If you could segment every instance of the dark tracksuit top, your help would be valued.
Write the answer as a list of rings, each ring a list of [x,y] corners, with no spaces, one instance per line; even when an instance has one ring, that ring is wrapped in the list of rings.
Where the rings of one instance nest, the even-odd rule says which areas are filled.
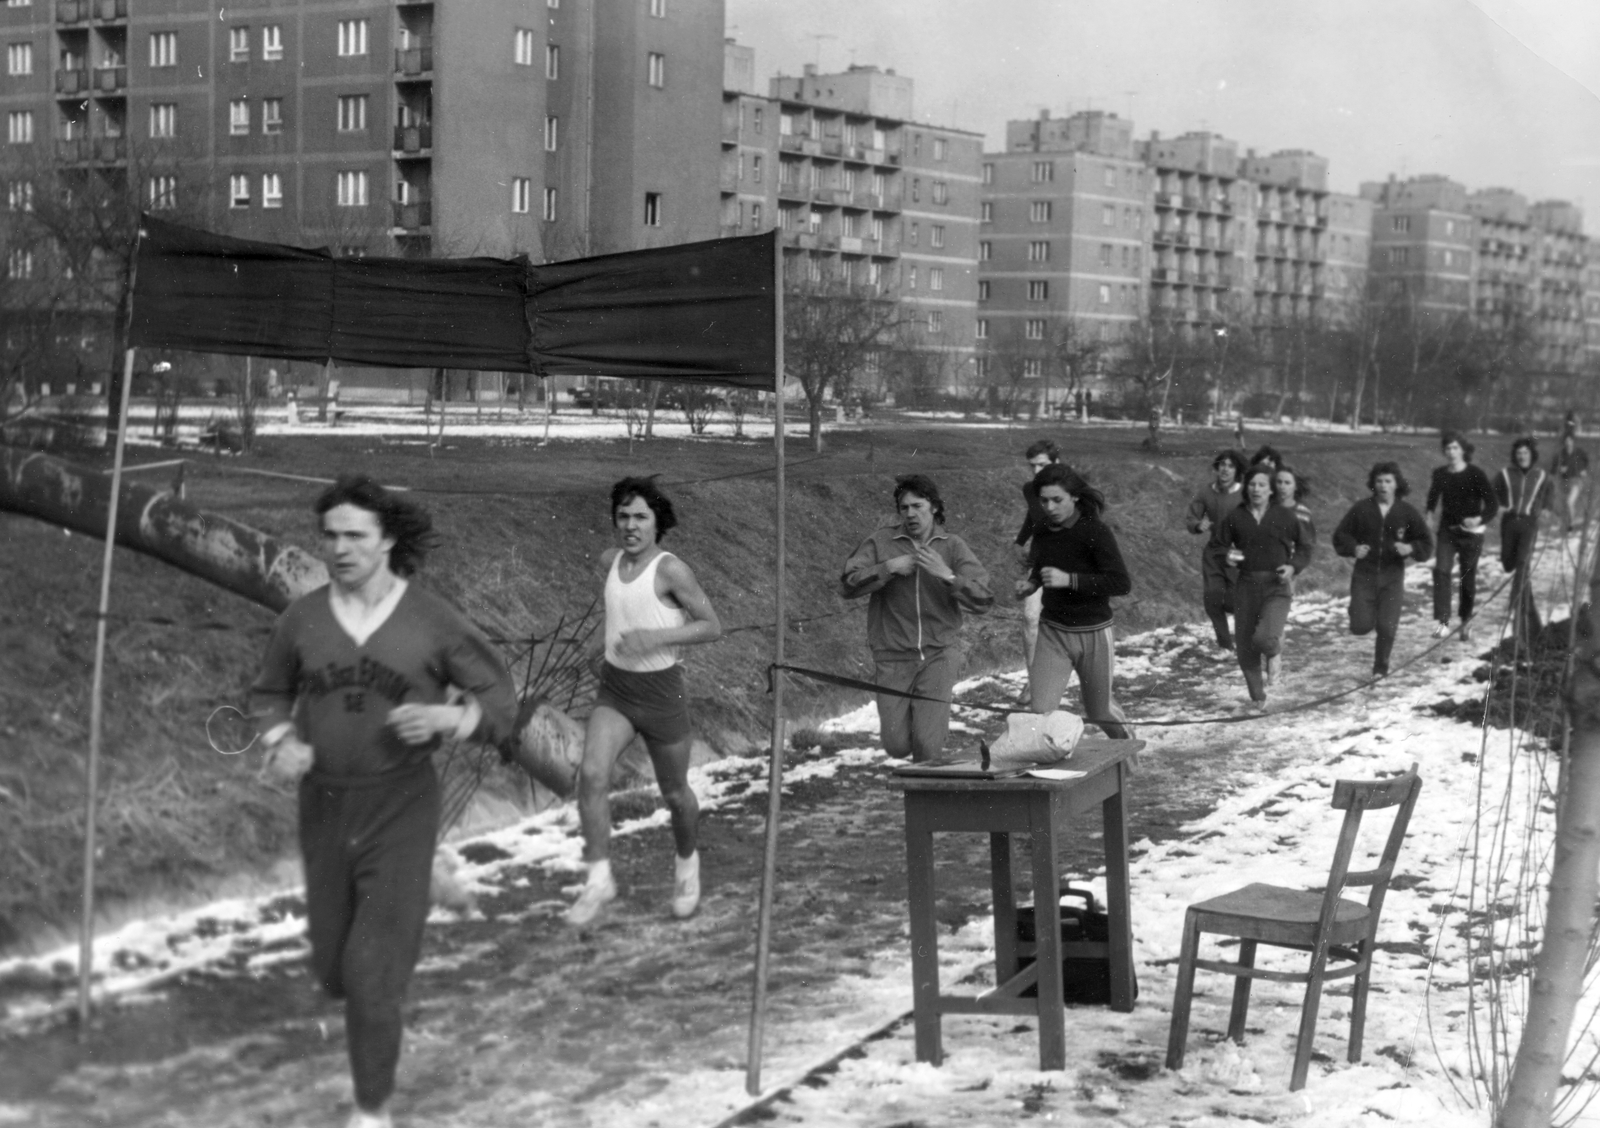
[[[1244,490],[1237,483],[1229,491],[1220,491],[1213,482],[1200,491],[1189,503],[1186,518],[1186,527],[1191,534],[1199,534],[1203,531],[1202,520],[1209,519],[1210,524],[1207,551],[1215,549],[1226,552],[1219,538],[1223,521],[1227,514],[1244,502]]]
[[[1076,520],[1069,526],[1055,529],[1046,524],[1035,533],[1029,561],[1030,582],[1041,584],[1040,569],[1049,566],[1072,575],[1072,586],[1065,588],[1043,587],[1041,620],[1071,631],[1091,631],[1112,624],[1111,597],[1128,595],[1131,590],[1131,579],[1112,531],[1102,520],[1086,511],[1076,511]]]
[[[1459,528],[1465,518],[1479,517],[1487,524],[1496,514],[1500,506],[1488,476],[1481,468],[1469,463],[1460,472],[1450,472],[1448,465],[1434,468],[1424,508],[1430,514],[1439,509],[1441,516],[1441,526],[1445,528]]]
[[[934,578],[919,567],[908,576],[889,572],[886,562],[915,552],[916,544],[899,523],[878,529],[857,547],[844,565],[838,592],[848,600],[870,595],[868,611],[868,644],[877,659],[939,653],[956,642],[963,610],[981,615],[994,604],[987,571],[963,540],[938,526],[926,544],[949,566],[955,577],[948,583]]]
[[[1372,551],[1364,558],[1355,560],[1356,571],[1376,573],[1381,571],[1402,570],[1407,563],[1424,563],[1433,554],[1434,540],[1426,520],[1414,506],[1399,498],[1392,503],[1387,514],[1382,513],[1376,499],[1368,497],[1355,503],[1340,522],[1333,535],[1333,546],[1337,555],[1354,558],[1359,545],[1367,545]],[[1413,551],[1409,557],[1399,555],[1394,548],[1401,543],[1411,544]]]
[[[1292,564],[1296,575],[1309,566],[1313,549],[1309,521],[1302,521],[1293,507],[1269,504],[1259,523],[1247,503],[1231,511],[1224,520],[1222,542],[1229,548],[1238,547],[1244,554],[1244,560],[1238,565],[1242,574],[1274,571],[1285,564]]]

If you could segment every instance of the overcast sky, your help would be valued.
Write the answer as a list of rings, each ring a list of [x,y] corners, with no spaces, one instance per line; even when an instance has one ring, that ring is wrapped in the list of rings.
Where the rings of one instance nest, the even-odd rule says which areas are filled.
[[[891,68],[914,79],[916,117],[984,133],[990,149],[1002,145],[1006,120],[1096,108],[1131,116],[1138,138],[1209,128],[1259,152],[1306,147],[1330,159],[1331,189],[1354,193],[1362,181],[1438,171],[1474,188],[1506,185],[1532,199],[1565,198],[1585,204],[1587,231],[1600,233],[1600,0],[770,0],[726,0],[728,35],[755,49],[758,81],[817,62],[823,72],[843,70],[853,62]]]

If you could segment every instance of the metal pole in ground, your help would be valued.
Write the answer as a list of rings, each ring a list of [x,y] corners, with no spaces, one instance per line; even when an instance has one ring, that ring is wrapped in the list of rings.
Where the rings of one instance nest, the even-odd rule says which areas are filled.
[[[760,896],[752,1010],[747,1059],[747,1092],[752,1095],[760,1094],[760,1075],[778,842],[785,731],[783,700],[785,676],[781,669],[773,671],[773,705],[769,775],[769,799],[762,884]],[[774,276],[775,387],[774,442],[777,513],[775,561],[775,613],[774,665],[781,667],[785,660],[785,557],[786,517],[785,513],[783,260],[779,234],[773,231]]]
[[[98,608],[94,668],[91,694],[90,743],[86,775],[86,796],[82,902],[80,930],[78,1009],[80,1040],[87,1037],[91,1006],[91,983],[93,967],[94,903],[98,769],[102,742],[104,674],[110,592],[131,383],[135,350],[126,349],[118,413],[113,471],[104,542],[101,585]]]

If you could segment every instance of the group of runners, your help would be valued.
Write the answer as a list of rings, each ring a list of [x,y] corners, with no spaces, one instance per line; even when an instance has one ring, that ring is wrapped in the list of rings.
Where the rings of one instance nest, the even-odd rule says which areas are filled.
[[[292,603],[275,626],[250,697],[271,774],[298,786],[299,840],[304,860],[311,967],[318,985],[344,1005],[355,1101],[350,1128],[386,1127],[402,1038],[402,1003],[420,952],[440,817],[440,790],[430,754],[448,738],[495,743],[512,762],[527,755],[513,738],[518,706],[512,679],[491,644],[460,611],[410,580],[435,539],[428,516],[415,503],[364,476],[341,477],[315,503],[330,583]],[[696,797],[689,783],[691,728],[679,651],[721,637],[721,621],[688,565],[660,545],[678,517],[654,479],[629,476],[612,487],[609,508],[618,545],[603,554],[604,656],[577,781],[586,878],[564,919],[575,928],[591,924],[618,895],[609,857],[611,777],[617,758],[641,736],[669,813],[675,849],[672,916],[693,916],[701,898]],[[945,503],[931,478],[912,473],[894,483],[895,520],[872,531],[845,560],[838,586],[843,598],[865,598],[883,747],[893,757],[927,760],[942,756],[961,659],[958,635],[964,613],[984,614],[996,602],[988,571],[966,542],[946,528]],[[1042,439],[1026,449],[1025,515],[1015,543],[1025,553],[1011,594],[1022,604],[1030,709],[1053,713],[1075,673],[1085,719],[1115,739],[1133,735],[1114,694],[1113,600],[1133,586],[1099,491],[1063,461],[1056,443]],[[1268,446],[1247,461],[1234,449],[1212,460],[1213,479],[1189,505],[1187,527],[1207,540],[1201,556],[1204,606],[1219,646],[1236,651],[1251,702],[1261,706],[1278,676],[1294,579],[1312,560],[1317,535],[1304,501],[1311,483]],[[1568,432],[1554,479],[1540,468],[1533,439],[1516,439],[1510,464],[1492,480],[1472,464],[1472,444],[1448,431],[1440,442],[1447,461],[1433,473],[1425,509],[1439,512],[1433,607],[1438,633],[1470,637],[1484,527],[1500,511],[1502,564],[1514,575],[1514,605],[1527,629],[1539,622],[1527,576],[1541,511],[1553,504],[1569,523],[1576,513],[1588,462]],[[1332,535],[1336,553],[1353,558],[1349,626],[1356,635],[1377,634],[1373,674],[1387,674],[1400,616],[1404,569],[1435,554],[1435,535],[1426,518],[1404,499],[1410,487],[1396,462],[1371,467],[1366,498],[1353,505]],[[1459,624],[1451,628],[1450,576],[1460,563]]]

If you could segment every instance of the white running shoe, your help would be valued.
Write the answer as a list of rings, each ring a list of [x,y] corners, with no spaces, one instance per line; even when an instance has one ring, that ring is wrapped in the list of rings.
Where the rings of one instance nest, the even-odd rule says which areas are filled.
[[[1451,632],[1450,626],[1448,622],[1437,622],[1433,631],[1433,638],[1443,638],[1448,636]]]
[[[697,851],[687,859],[677,859],[677,871],[671,908],[674,918],[686,919],[695,913],[701,896],[701,889],[699,875],[699,858]]]
[[[587,881],[577,900],[566,912],[565,919],[568,924],[580,928],[590,923],[598,916],[605,905],[616,899],[617,891],[613,878],[607,877],[597,881]]]
[[[347,1128],[392,1128],[392,1120],[387,1108],[374,1113],[362,1110],[357,1106],[348,1122]]]

